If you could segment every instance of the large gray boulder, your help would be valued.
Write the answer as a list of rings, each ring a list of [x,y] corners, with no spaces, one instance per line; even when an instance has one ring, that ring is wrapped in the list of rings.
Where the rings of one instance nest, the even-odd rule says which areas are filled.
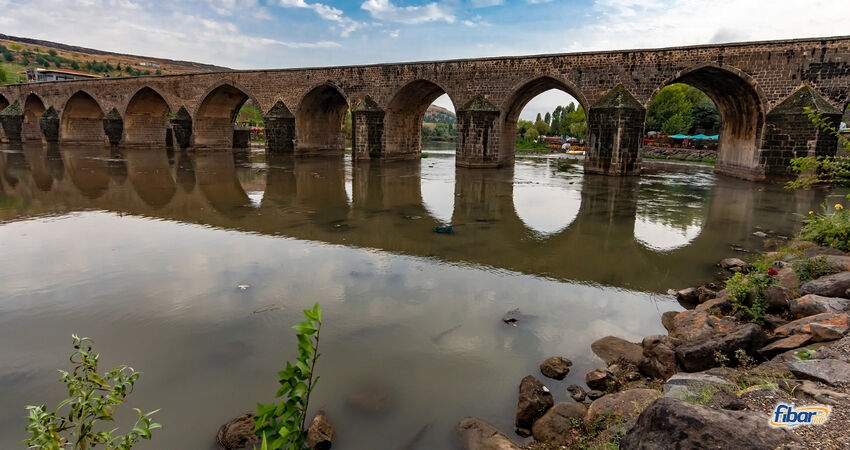
[[[590,422],[599,417],[616,416],[627,420],[638,415],[650,404],[655,400],[661,397],[661,393],[654,389],[637,388],[606,395],[592,402],[587,411],[587,418]]]
[[[468,417],[461,420],[457,427],[460,442],[464,450],[522,450],[519,446],[493,426],[486,422],[480,419],[472,417]]]
[[[624,450],[711,449],[773,449],[781,445],[800,440],[795,435],[786,429],[772,428],[766,415],[747,411],[735,411],[718,409],[697,405],[671,398],[661,398],[654,402],[641,413],[635,424],[620,441],[620,448]]]
[[[569,372],[572,365],[572,363],[569,359],[558,356],[552,357],[545,360],[540,364],[539,368],[542,374],[547,377],[558,380],[564,379]]]
[[[805,294],[814,294],[827,297],[839,297],[848,298],[847,290],[850,289],[850,272],[842,272],[837,274],[827,275],[803,284],[800,288],[800,293]]]
[[[768,338],[760,326],[753,324],[746,324],[739,326],[731,331],[707,336],[702,339],[685,343],[677,347],[676,352],[677,358],[680,364],[686,371],[691,372],[701,371],[717,366],[716,355],[721,354],[725,355],[728,361],[733,364],[738,361],[734,354],[737,350],[742,349],[750,355],[755,355],[758,349],[762,348]]]
[[[532,423],[546,413],[546,411],[554,405],[554,399],[548,388],[541,382],[533,376],[529,375],[522,379],[519,388],[519,394],[515,420],[516,432],[522,436],[527,436],[531,434]]]

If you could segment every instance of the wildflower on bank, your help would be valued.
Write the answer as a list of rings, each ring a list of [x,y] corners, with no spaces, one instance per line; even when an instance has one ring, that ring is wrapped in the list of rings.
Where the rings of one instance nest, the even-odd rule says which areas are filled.
[[[835,210],[839,211],[842,210],[843,210],[843,206],[839,203],[838,203],[834,205]]]
[[[769,268],[767,271],[767,274],[773,276],[779,275],[777,270],[773,268]]]

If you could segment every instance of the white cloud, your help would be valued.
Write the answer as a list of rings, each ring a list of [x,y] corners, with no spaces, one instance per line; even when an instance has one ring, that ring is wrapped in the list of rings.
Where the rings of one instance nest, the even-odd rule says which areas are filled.
[[[279,0],[279,5],[283,7],[305,8],[313,10],[323,19],[335,22],[339,25],[342,36],[347,36],[352,32],[359,28],[363,25],[350,18],[343,15],[343,11],[334,7],[326,5],[322,3],[309,3],[304,0]]]
[[[489,7],[503,5],[505,0],[472,0],[471,5],[475,8],[485,8]]]
[[[845,5],[844,0],[775,0],[769,1],[708,0],[596,0],[593,7],[594,15],[581,28],[569,30],[569,36],[582,36],[582,41],[575,41],[564,48],[549,50],[607,50],[633,48],[664,47],[738,41],[781,39],[841,35],[847,34],[847,25],[824,11],[840,11]]]
[[[451,9],[437,3],[430,3],[420,6],[412,6],[400,7],[395,5],[389,0],[367,0],[362,3],[361,8],[370,12],[373,18],[385,21],[412,24],[441,21],[448,23],[454,23],[456,19]]]
[[[197,13],[191,14],[173,4],[164,7],[158,3],[141,5],[127,0],[91,0],[71,2],[57,2],[49,0],[31,0],[27,2],[15,2],[13,8],[8,0],[0,0],[0,10],[15,12],[4,18],[3,33],[53,41],[122,53],[204,62],[236,68],[257,67],[270,62],[265,59],[265,51],[275,47],[286,49],[326,49],[340,47],[339,43],[327,40],[303,41],[260,37],[245,32],[231,20],[212,19]],[[218,2],[225,7],[227,2]],[[110,17],[107,22],[102,17]],[[79,33],[84,28],[87,33]]]
[[[533,4],[548,3],[552,1],[553,0],[526,0],[528,4]]]

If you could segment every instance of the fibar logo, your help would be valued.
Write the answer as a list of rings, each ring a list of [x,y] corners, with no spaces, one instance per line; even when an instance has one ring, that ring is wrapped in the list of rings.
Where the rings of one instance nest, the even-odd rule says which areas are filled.
[[[813,405],[797,407],[783,403],[779,403],[775,408],[769,424],[774,427],[782,427],[793,428],[802,425],[823,425],[829,417],[832,407],[824,405]]]

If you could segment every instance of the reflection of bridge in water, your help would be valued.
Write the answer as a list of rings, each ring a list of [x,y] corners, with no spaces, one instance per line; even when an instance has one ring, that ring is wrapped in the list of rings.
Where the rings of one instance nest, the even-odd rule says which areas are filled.
[[[514,171],[455,169],[453,235],[436,235],[431,228],[443,222],[423,203],[421,161],[412,161],[389,165],[371,164],[346,165],[341,158],[296,159],[270,156],[263,170],[234,160],[242,157],[228,152],[198,153],[132,150],[117,155],[109,148],[37,146],[0,154],[0,221],[86,210],[100,210],[265,234],[435,258],[454,263],[470,263],[536,275],[660,292],[676,283],[693,282],[719,259],[729,255],[729,243],[745,241],[758,223],[794,223],[793,213],[807,211],[816,200],[811,192],[771,196],[776,187],[754,189],[751,183],[724,178],[697,195],[702,204],[681,205],[686,224],[702,221],[701,232],[687,244],[666,252],[653,250],[634,237],[636,220],[674,220],[669,213],[643,207],[660,196],[681,194],[661,183],[647,189],[647,179],[585,175],[581,180],[580,205],[573,221],[560,230],[544,236],[531,229],[516,212]],[[350,176],[350,197],[345,187]]]

